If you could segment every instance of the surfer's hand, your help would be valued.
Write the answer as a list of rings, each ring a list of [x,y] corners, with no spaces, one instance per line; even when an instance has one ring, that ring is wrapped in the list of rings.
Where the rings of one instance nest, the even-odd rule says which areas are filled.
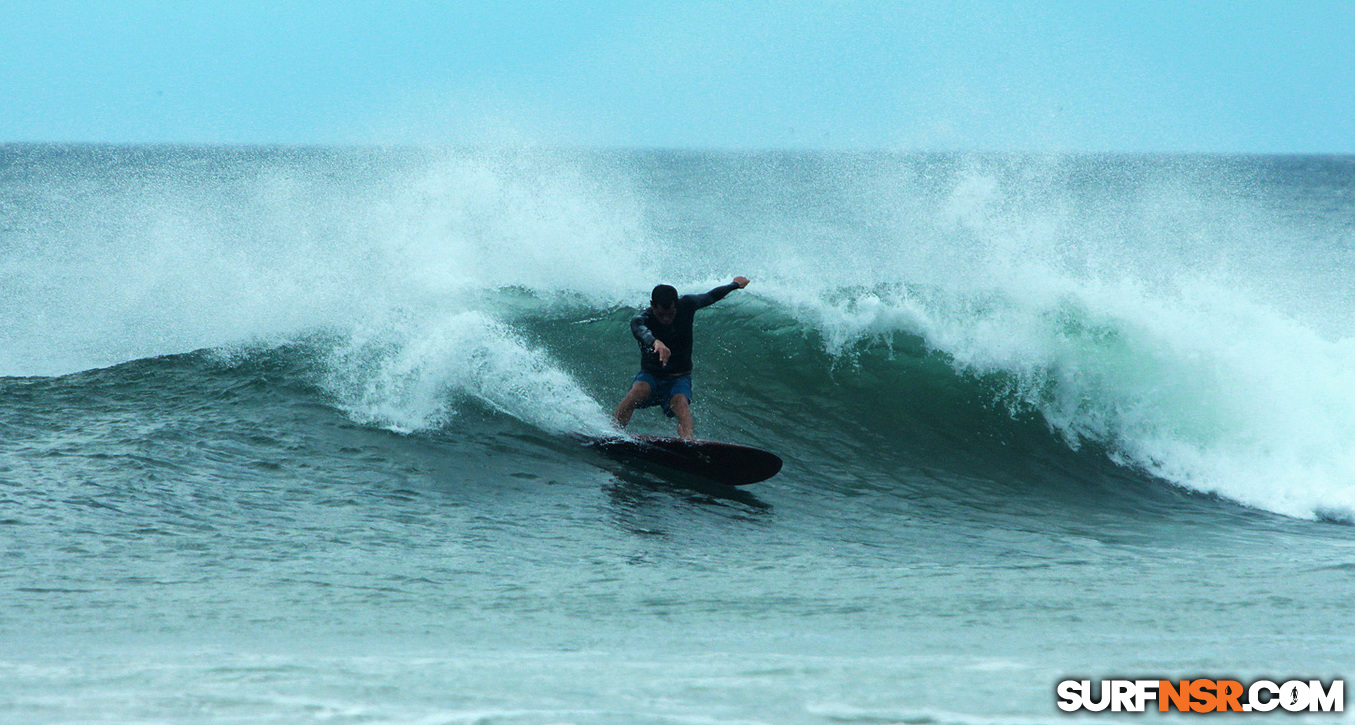
[[[749,278],[742,276],[737,276],[731,281],[735,284],[741,289],[745,288],[749,283]]]
[[[669,348],[661,341],[655,340],[653,345],[653,349],[659,356],[661,364],[665,366],[667,365],[671,352]]]

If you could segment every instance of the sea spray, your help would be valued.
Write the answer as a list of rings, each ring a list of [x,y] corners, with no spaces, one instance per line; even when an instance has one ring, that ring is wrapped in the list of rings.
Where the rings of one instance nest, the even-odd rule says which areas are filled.
[[[1355,166],[1349,159],[1110,157],[1026,160],[923,155],[600,152],[564,171],[513,156],[440,173],[420,151],[0,147],[0,366],[0,633],[0,720],[48,722],[310,721],[716,722],[1048,722],[1058,675],[1116,668],[1160,677],[1341,678],[1354,660],[1355,529],[1271,513],[1349,521],[1350,302],[1348,262]],[[556,433],[597,423],[635,375],[636,348],[626,323],[660,280],[692,292],[736,274],[753,284],[699,314],[694,362],[697,429],[703,437],[756,445],[784,456],[785,471],[736,495],[606,460]],[[644,410],[630,430],[672,432],[661,412]]]
[[[1180,274],[1174,290],[1160,284],[1146,285],[1130,277],[1114,280],[1074,276],[1033,258],[984,275],[986,290],[968,279],[961,288],[892,285],[821,291],[817,300],[796,289],[773,290],[801,320],[821,332],[827,351],[840,356],[862,341],[890,342],[894,333],[917,336],[963,375],[1000,377],[1007,382],[998,402],[1016,413],[1035,410],[1075,449],[1085,440],[1105,444],[1116,460],[1192,489],[1217,494],[1260,508],[1302,517],[1353,510],[1355,496],[1355,410],[1355,346],[1348,340],[1330,341],[1300,320],[1258,303],[1218,276]]]
[[[995,404],[1018,416],[1035,413],[1074,450],[1093,440],[1118,462],[1187,487],[1289,515],[1338,517],[1352,505],[1352,362],[1345,252],[1350,222],[1348,168],[1333,160],[1330,174],[1314,176],[1306,163],[1218,158],[548,152],[534,150],[424,151],[36,147],[6,150],[17,175],[5,188],[0,374],[49,375],[209,347],[284,344],[318,332],[340,342],[316,350],[322,381],[338,406],[363,423],[421,432],[447,423],[465,398],[550,431],[595,428],[635,352],[623,319],[655,282],[675,283],[686,292],[745,273],[754,283],[697,323],[701,341],[711,320],[738,319],[743,335],[727,337],[727,361],[747,355],[765,325],[819,339],[839,377],[851,372],[839,362],[878,341],[917,340],[961,376],[997,382]],[[806,360],[766,360],[747,385],[776,389],[775,380]],[[567,307],[610,323],[609,332],[558,327]],[[882,396],[907,397],[909,382],[899,379]],[[591,378],[602,360],[618,361],[605,380]],[[758,308],[758,318],[738,317],[743,304]],[[716,351],[702,346],[697,360],[714,361]],[[784,335],[758,343],[782,350]]]
[[[35,156],[27,163],[53,171],[6,187],[11,204],[2,241],[0,311],[6,343],[0,351],[0,375],[57,374],[201,348],[277,338],[382,319],[407,310],[454,311],[462,298],[511,286],[609,301],[632,296],[645,277],[646,243],[638,208],[624,186],[576,155],[517,150],[392,152],[267,149],[220,154],[214,149],[41,147],[8,153]]]
[[[879,197],[898,200],[904,188],[915,192],[890,225],[875,211],[876,228],[825,254],[791,243],[758,288],[817,334],[834,357],[859,355],[863,345],[890,345],[898,334],[915,337],[962,375],[1000,381],[995,402],[1017,416],[1035,412],[1074,449],[1093,440],[1118,462],[1183,486],[1292,516],[1342,518],[1355,506],[1355,403],[1355,357],[1331,306],[1341,296],[1326,264],[1297,265],[1292,250],[1312,246],[1311,231],[1285,224],[1247,196],[1265,174],[1244,165],[1184,160],[1128,160],[995,156],[942,161],[923,159],[900,172]]]
[[[541,349],[532,347],[510,328],[482,312],[470,311],[404,324],[354,330],[327,355],[323,385],[354,419],[407,434],[448,425],[462,402],[469,399],[552,433],[587,433],[601,436],[614,432],[607,414]]]

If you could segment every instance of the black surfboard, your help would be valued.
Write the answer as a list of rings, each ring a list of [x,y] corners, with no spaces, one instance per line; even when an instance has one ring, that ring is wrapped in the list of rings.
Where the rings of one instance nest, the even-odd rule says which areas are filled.
[[[730,486],[746,485],[763,481],[777,474],[783,466],[782,459],[767,451],[747,446],[711,441],[688,441],[680,438],[659,436],[640,436],[633,438],[589,438],[586,444],[615,457],[652,463],[699,476]]]

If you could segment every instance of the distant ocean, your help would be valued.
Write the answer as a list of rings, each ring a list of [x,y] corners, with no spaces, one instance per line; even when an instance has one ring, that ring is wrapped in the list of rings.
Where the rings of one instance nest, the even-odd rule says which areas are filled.
[[[1355,673],[1355,157],[1094,156],[0,145],[0,721],[7,723],[870,723],[1063,723],[1054,688],[1063,678],[1341,678]],[[786,460],[777,478],[726,490],[628,468],[580,446],[571,433],[601,434],[638,366],[627,323],[660,281],[699,293],[738,275],[753,283],[697,315],[694,387],[698,436],[771,449]],[[653,410],[637,412],[632,432],[670,434],[673,425]]]

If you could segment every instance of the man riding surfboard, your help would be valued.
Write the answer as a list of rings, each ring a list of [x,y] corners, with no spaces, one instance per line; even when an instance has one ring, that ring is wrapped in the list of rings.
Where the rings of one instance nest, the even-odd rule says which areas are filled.
[[[628,393],[618,405],[613,416],[617,426],[626,427],[636,407],[661,406],[667,416],[677,418],[679,437],[688,440],[694,440],[694,425],[690,405],[692,394],[691,382],[693,330],[694,315],[697,310],[715,303],[734,290],[746,287],[750,280],[739,275],[730,283],[701,294],[678,295],[674,287],[662,283],[652,290],[650,307],[632,319],[630,326],[641,350],[641,370],[636,376]]]

